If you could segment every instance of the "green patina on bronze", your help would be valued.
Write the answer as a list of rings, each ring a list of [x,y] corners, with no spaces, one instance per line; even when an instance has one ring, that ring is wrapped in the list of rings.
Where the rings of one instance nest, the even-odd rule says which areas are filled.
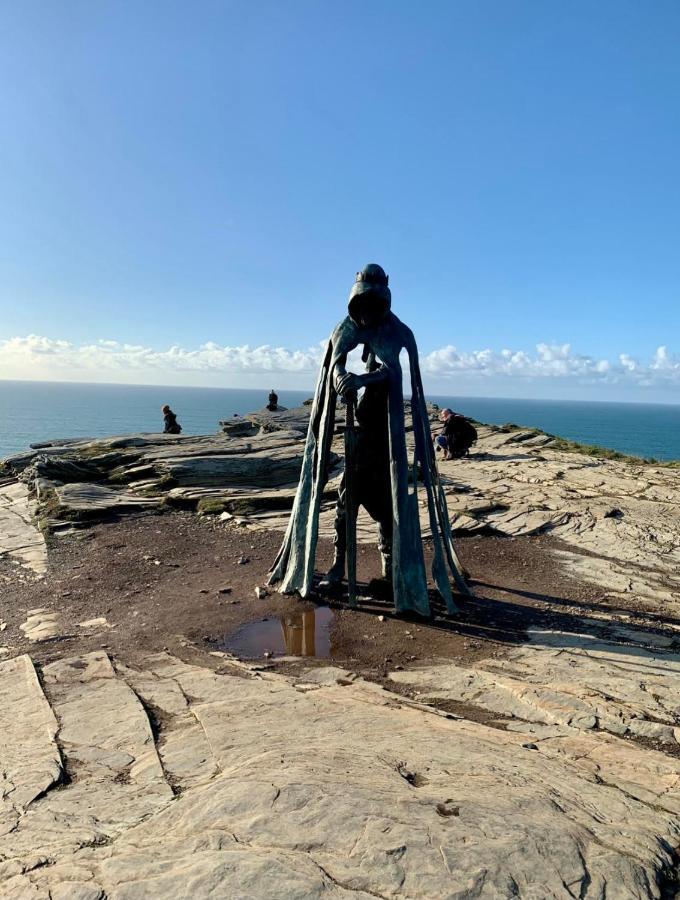
[[[389,558],[396,611],[430,615],[426,568],[419,520],[417,490],[419,478],[425,491],[434,551],[432,578],[450,613],[458,612],[451,591],[450,576],[461,593],[469,593],[453,546],[447,505],[437,471],[416,346],[412,331],[391,312],[391,296],[387,276],[380,266],[371,263],[358,274],[349,299],[349,314],[335,329],[327,346],[318,381],[307,435],[301,476],[286,534],[269,579],[283,593],[298,593],[305,598],[312,589],[322,496],[327,478],[338,395],[350,402],[351,411],[359,389],[383,391],[386,408],[387,453],[383,461],[379,452],[375,454],[376,466],[388,466],[392,516]],[[409,463],[405,436],[403,378],[400,355],[404,349],[408,355],[412,390],[412,412],[416,452]],[[367,370],[359,375],[346,371],[347,355],[361,345]],[[346,501],[351,521],[354,504],[350,496]],[[385,556],[388,548],[380,546]],[[382,472],[376,469],[377,481]]]

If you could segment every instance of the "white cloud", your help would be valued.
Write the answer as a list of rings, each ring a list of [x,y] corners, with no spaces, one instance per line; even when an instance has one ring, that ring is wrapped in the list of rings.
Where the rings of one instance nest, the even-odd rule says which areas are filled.
[[[669,353],[666,346],[660,346],[656,351],[651,367],[655,371],[661,371],[667,373],[672,373],[677,375],[680,371],[680,358],[674,355]]]
[[[538,343],[534,355],[522,350],[504,349],[497,352],[489,349],[469,352],[458,351],[456,347],[450,345],[427,354],[423,361],[423,370],[434,376],[443,377],[458,375],[502,376],[527,378],[588,377],[595,379],[615,377],[615,368],[610,361],[574,353],[570,344],[556,344]]]
[[[635,372],[640,368],[638,362],[627,354],[622,352],[619,356],[619,361],[622,368],[629,372]]]
[[[247,345],[231,347],[209,342],[191,351],[175,345],[164,351],[110,340],[100,340],[96,343],[79,345],[35,335],[0,341],[0,377],[9,378],[45,377],[87,378],[92,376],[101,381],[106,374],[110,379],[123,373],[143,380],[167,373],[232,373],[236,374],[297,373],[313,373],[317,370],[321,354],[320,348],[293,350],[265,345],[254,347]]]
[[[211,341],[191,350],[175,345],[163,350],[105,339],[89,344],[81,344],[35,335],[0,341],[0,378],[193,384],[262,383],[265,375],[276,375],[280,384],[309,386],[313,383],[323,352],[323,343],[301,351],[267,345],[223,346]],[[451,344],[422,355],[421,365],[426,377],[441,380],[466,378],[468,384],[475,379],[480,383],[492,377],[529,381],[567,379],[581,383],[644,386],[660,385],[667,386],[680,385],[680,359],[661,345],[648,363],[641,362],[626,353],[620,353],[616,359],[596,358],[574,352],[570,344],[538,343],[533,352],[515,349],[461,351]]]

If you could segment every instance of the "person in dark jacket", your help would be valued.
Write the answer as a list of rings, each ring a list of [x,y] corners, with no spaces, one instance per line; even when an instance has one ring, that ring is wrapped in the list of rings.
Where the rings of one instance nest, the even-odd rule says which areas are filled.
[[[163,405],[162,410],[164,417],[164,429],[163,433],[172,434],[180,434],[182,430],[181,426],[177,421],[176,415],[168,405]]]
[[[266,409],[270,411],[278,411],[278,396],[273,388],[272,388],[270,393],[268,397],[268,403]]]
[[[439,417],[444,426],[441,433],[435,437],[436,448],[444,451],[444,459],[450,459],[460,458],[466,455],[472,445],[477,439],[477,432],[473,425],[463,416],[447,408],[442,411]]]

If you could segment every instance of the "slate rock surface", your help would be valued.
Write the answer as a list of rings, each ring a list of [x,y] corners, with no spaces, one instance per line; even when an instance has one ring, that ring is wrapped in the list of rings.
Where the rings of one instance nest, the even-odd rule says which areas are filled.
[[[148,657],[143,667],[130,667],[97,652],[45,666],[42,690],[27,656],[0,664],[0,726],[6,782],[0,897],[107,896],[123,899],[228,896],[257,900],[285,898],[486,898],[661,897],[671,882],[674,850],[680,842],[680,760],[605,733],[573,729],[551,736],[536,735],[528,721],[512,731],[436,716],[342,670],[326,667],[297,678],[243,670],[240,676],[223,675],[165,654]],[[154,710],[162,728],[152,728],[146,710]],[[60,788],[64,768],[77,776]]]
[[[47,567],[47,550],[43,535],[34,525],[34,505],[30,500],[28,490],[24,484],[17,482],[11,482],[0,486],[0,559],[4,556],[35,575],[43,575]]]

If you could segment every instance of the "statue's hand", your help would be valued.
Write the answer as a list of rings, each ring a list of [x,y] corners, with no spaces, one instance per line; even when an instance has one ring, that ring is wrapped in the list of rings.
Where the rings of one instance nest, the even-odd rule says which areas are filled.
[[[375,384],[389,380],[389,369],[383,364],[378,367],[360,376],[359,377],[363,386]]]
[[[356,393],[363,385],[361,377],[351,372],[346,372],[337,378],[335,387],[339,395],[344,398],[349,394]]]

